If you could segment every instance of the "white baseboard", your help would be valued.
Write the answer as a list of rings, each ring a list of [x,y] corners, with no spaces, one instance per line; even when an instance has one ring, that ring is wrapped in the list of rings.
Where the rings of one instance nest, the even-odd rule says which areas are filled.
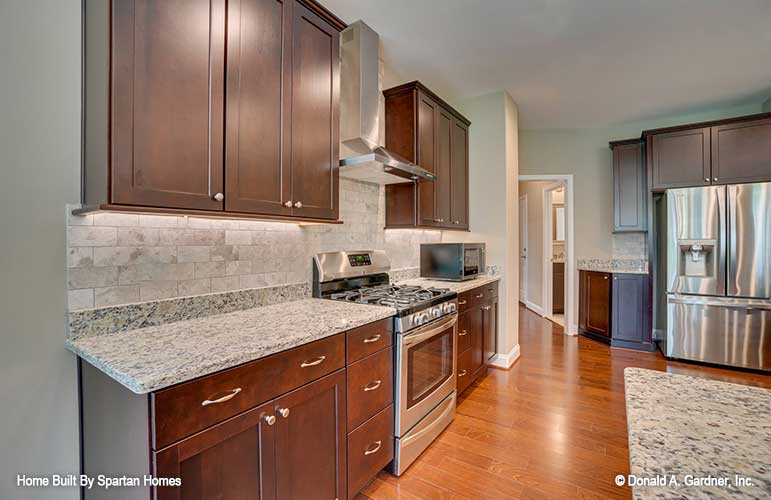
[[[542,308],[536,304],[529,300],[525,302],[525,306],[529,309],[535,312],[541,316],[544,316],[544,312]]]
[[[518,344],[507,354],[496,353],[490,362],[491,365],[495,367],[504,369],[508,369],[519,359],[520,355],[520,345]]]

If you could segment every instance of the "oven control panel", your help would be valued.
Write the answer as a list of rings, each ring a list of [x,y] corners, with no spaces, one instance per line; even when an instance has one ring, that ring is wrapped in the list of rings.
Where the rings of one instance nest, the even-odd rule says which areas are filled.
[[[442,317],[455,313],[457,310],[457,299],[435,305],[407,316],[394,318],[396,322],[395,327],[397,333],[402,333],[417,328]]]

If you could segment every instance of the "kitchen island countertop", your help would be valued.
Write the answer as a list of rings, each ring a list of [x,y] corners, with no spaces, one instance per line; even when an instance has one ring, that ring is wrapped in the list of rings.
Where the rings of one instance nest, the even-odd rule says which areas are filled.
[[[667,478],[664,485],[633,486],[634,500],[693,499],[722,499],[743,500],[771,498],[771,390],[695,377],[635,368],[626,368],[624,373],[631,474],[639,478]],[[712,482],[725,477],[732,485],[687,485],[686,481],[703,480]],[[751,485],[737,485],[736,476],[750,479]],[[673,475],[678,484],[669,483]]]
[[[135,393],[143,394],[158,390],[305,344],[394,315],[394,308],[319,299],[305,299],[190,320],[180,321],[123,332],[66,341],[67,348]]]

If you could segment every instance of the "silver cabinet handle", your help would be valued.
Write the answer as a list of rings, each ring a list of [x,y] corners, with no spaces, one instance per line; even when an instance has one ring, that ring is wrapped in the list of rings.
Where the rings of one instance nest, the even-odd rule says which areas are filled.
[[[376,380],[376,381],[368,383],[364,388],[364,392],[367,392],[372,391],[378,389],[381,385],[382,381],[380,380]]]
[[[367,456],[376,453],[381,447],[382,443],[383,442],[379,440],[370,444],[369,448],[365,450],[364,455]],[[373,444],[375,448],[370,448]]]
[[[213,197],[213,199],[219,202],[223,201],[224,200],[224,196],[223,193],[217,192]]]
[[[474,297],[478,299],[481,298],[483,298],[484,294],[482,293],[478,294],[477,293]]]
[[[294,203],[294,207],[297,208],[302,208],[303,205],[301,201],[298,201]]]
[[[375,335],[371,336],[364,339],[363,343],[370,343],[377,342],[381,337],[380,333]]]
[[[319,356],[319,357],[304,361],[300,366],[303,368],[305,367],[316,366],[322,363],[326,358],[325,356]]]
[[[462,370],[462,371],[458,373],[458,377],[462,377],[467,375],[467,370],[463,369],[465,370]]]
[[[271,426],[275,424],[276,418],[274,415],[266,415],[262,417],[263,419],[267,424],[267,425]]]
[[[452,222],[454,223],[453,224],[457,225],[460,224],[460,221],[456,220]]]
[[[225,402],[230,400],[243,390],[240,388],[235,388],[228,394],[220,398],[213,400],[208,400],[210,399],[204,400],[201,404],[201,406],[208,406],[212,404],[217,404]]]
[[[487,306],[482,306],[481,309],[485,311],[489,311],[491,308],[491,306],[489,305],[485,305]]]
[[[291,208],[293,204],[294,203],[290,200],[284,202],[284,206],[288,208]]]
[[[468,331],[464,329],[464,330],[459,331],[458,335],[461,336],[466,336],[468,333]]]
[[[279,409],[279,411],[280,415],[284,418],[286,418],[288,417],[290,413],[290,409],[288,408],[283,408]]]
[[[458,303],[460,305],[466,305],[467,303],[467,301],[465,300],[459,300]]]

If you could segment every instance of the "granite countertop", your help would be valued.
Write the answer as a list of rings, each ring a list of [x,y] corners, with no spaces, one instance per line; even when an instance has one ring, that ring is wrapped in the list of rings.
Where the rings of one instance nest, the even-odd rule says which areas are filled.
[[[639,478],[665,477],[665,485],[633,485],[634,500],[687,499],[723,499],[742,500],[771,498],[771,390],[694,377],[627,367],[624,373],[631,474]],[[713,483],[720,478],[726,478],[730,484],[686,485],[688,475],[694,478],[709,478]],[[749,479],[752,485],[738,483],[736,476]],[[668,483],[673,474],[678,485]]]
[[[648,261],[644,259],[579,259],[576,264],[578,270],[592,271],[612,273],[629,274],[648,274]]]
[[[453,291],[460,293],[500,280],[503,276],[500,274],[495,275],[487,274],[483,274],[473,279],[464,281],[451,281],[437,280],[425,278],[416,278],[398,282],[399,285],[419,285],[425,287],[448,288]]]
[[[330,336],[369,323],[392,316],[397,312],[392,308],[320,299],[306,299],[217,315],[99,336],[66,341],[67,348],[137,394],[145,394]]]

